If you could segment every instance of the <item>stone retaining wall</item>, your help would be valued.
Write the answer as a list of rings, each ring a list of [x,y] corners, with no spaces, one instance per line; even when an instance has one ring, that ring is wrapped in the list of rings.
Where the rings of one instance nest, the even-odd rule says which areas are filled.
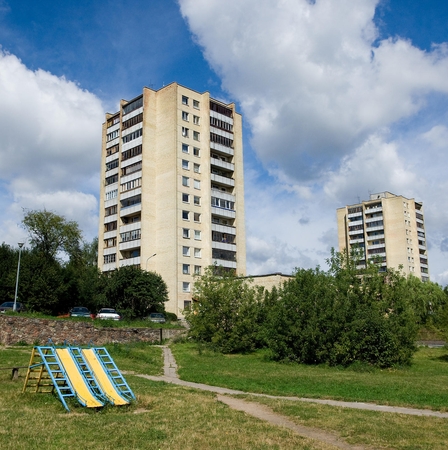
[[[4,315],[0,315],[0,345],[11,345],[19,343],[24,343],[33,345],[46,345],[50,339],[55,344],[62,344],[66,341],[71,344],[91,344],[98,346],[110,343],[153,342],[159,342],[185,333],[186,329],[144,328],[96,328],[93,323],[81,321],[44,319],[37,319]]]

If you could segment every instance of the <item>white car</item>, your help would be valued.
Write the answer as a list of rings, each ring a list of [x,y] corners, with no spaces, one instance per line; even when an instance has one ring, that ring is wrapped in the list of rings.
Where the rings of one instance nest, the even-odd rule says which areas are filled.
[[[95,318],[100,319],[115,320],[117,321],[121,319],[121,316],[117,313],[115,309],[109,308],[101,308]]]

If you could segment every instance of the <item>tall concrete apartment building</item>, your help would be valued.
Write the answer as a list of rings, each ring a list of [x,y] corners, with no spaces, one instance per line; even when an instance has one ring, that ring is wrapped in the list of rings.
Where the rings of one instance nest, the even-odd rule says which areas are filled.
[[[339,250],[349,249],[356,245],[362,250],[364,258],[359,262],[360,267],[365,267],[366,261],[379,257],[380,270],[384,272],[388,266],[397,269],[401,265],[405,274],[412,274],[425,281],[429,281],[429,274],[426,237],[422,203],[387,192],[382,192],[370,195],[370,200],[353,205],[346,206],[337,210],[338,234]]]
[[[102,271],[110,271],[123,266],[134,265],[160,274],[168,285],[169,301],[166,305],[167,311],[180,315],[191,304],[194,275],[203,273],[205,267],[216,264],[244,276],[246,271],[242,129],[242,117],[235,110],[235,104],[225,104],[211,98],[208,92],[202,94],[173,83],[156,91],[145,87],[142,94],[129,101],[121,101],[119,112],[107,115],[103,125],[101,171],[99,246],[98,264]]]

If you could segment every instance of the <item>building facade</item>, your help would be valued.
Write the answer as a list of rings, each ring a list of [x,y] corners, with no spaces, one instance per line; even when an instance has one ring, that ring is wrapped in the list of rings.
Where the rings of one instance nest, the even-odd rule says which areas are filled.
[[[182,317],[182,311],[191,305],[194,275],[200,275],[206,267],[215,264],[242,275],[246,272],[242,127],[242,117],[235,110],[235,104],[225,104],[210,97],[209,93],[199,93],[173,83],[157,91],[145,87],[142,94],[129,101],[121,101],[119,112],[107,115],[103,126],[102,143],[98,265],[102,271],[110,271],[123,266],[132,265],[159,273],[167,284],[169,292],[169,300],[165,309]]]
[[[412,274],[425,281],[429,281],[429,272],[427,252],[427,246],[422,203],[387,192],[370,195],[370,200],[337,209],[338,235],[339,250],[349,249],[354,246],[360,247],[364,258],[359,263],[360,267],[365,267],[366,260],[377,260],[381,271],[385,271],[388,266],[397,269],[401,266],[405,275]]]

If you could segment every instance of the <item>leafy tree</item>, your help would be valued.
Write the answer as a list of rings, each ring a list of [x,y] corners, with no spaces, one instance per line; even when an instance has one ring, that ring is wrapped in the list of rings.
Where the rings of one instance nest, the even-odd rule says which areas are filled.
[[[349,254],[333,252],[329,260],[330,269],[327,273],[318,269],[298,269],[293,280],[285,284],[279,295],[279,300],[271,307],[266,324],[266,340],[275,360],[287,360],[310,364],[350,365],[356,361],[384,367],[408,363],[415,349],[414,342],[417,330],[414,313],[406,287],[406,280],[398,271],[390,270],[385,273],[379,273],[376,264],[370,264],[362,274],[356,269],[358,253]]]
[[[186,312],[186,318],[190,325],[190,336],[199,341],[209,344],[214,348],[225,353],[244,352],[253,350],[260,345],[260,313],[263,296],[262,290],[252,286],[250,280],[238,277],[228,272],[217,273],[216,267],[211,266],[194,282],[194,297],[195,301],[192,309]]]
[[[0,248],[0,303],[7,301],[13,301],[15,292],[15,284],[18,256],[18,251],[3,242]]]
[[[110,306],[120,311],[125,317],[132,318],[140,318],[146,316],[151,312],[164,312],[164,304],[168,299],[168,292],[166,284],[160,275],[153,272],[148,272],[137,267],[129,266],[125,266],[109,273],[104,273],[101,275],[100,288],[101,293],[99,299],[104,307]]]
[[[81,239],[81,233],[78,224],[73,221],[67,221],[64,217],[51,212],[44,209],[43,211],[31,210],[26,213],[22,222],[24,227],[28,232],[30,236],[30,243],[33,249],[41,253],[48,259],[55,259],[58,252],[62,251],[73,257],[78,252]]]

